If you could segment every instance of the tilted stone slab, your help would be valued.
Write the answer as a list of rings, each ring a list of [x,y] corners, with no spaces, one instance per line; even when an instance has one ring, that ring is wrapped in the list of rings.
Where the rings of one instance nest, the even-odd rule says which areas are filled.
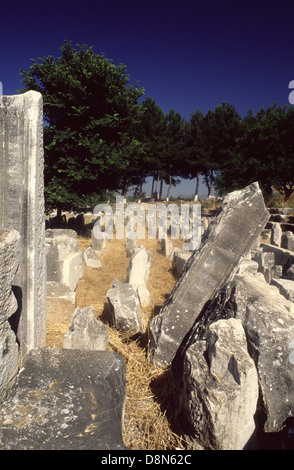
[[[265,207],[263,197],[258,183],[253,183],[242,190],[231,193],[225,197],[219,213],[211,223],[199,250],[194,252],[186,264],[182,274],[167,302],[150,324],[150,359],[152,363],[164,368],[170,365],[183,340],[190,330],[206,304],[225,283],[233,276],[237,269],[240,261],[249,251],[267,222],[269,214]]]
[[[18,382],[14,390],[0,410],[0,450],[126,450],[122,437],[122,427],[125,399],[125,365],[121,355],[108,351],[88,351],[65,349],[45,349],[31,350],[19,375]]]

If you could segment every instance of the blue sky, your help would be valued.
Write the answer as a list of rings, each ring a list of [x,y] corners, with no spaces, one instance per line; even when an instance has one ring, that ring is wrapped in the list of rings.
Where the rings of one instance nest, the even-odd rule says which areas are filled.
[[[3,86],[3,94],[16,94],[21,85],[19,72],[20,68],[28,69],[32,59],[49,55],[59,56],[61,46],[66,38],[74,44],[88,44],[98,53],[103,53],[117,64],[126,64],[131,83],[138,82],[145,90],[145,96],[151,96],[165,112],[172,108],[187,118],[198,108],[204,113],[224,102],[232,104],[242,116],[250,109],[256,112],[275,103],[283,106],[289,104],[289,82],[294,79],[294,2],[282,0],[228,1],[205,0],[157,1],[110,0],[58,1],[42,2],[33,0],[27,3],[14,1],[1,5],[0,52],[0,80]],[[193,193],[194,185],[192,181],[192,190],[188,184],[174,190],[172,195]]]

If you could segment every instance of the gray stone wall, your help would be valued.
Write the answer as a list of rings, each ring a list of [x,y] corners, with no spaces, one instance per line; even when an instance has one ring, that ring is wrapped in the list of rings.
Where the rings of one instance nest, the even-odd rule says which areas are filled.
[[[30,91],[21,95],[9,96],[3,96],[0,108],[0,229],[16,229],[20,235],[20,255],[19,268],[14,281],[14,290],[18,304],[18,311],[14,319],[14,327],[23,355],[31,348],[44,346],[46,342],[46,270],[45,247],[44,201],[43,158],[43,112],[41,93]]]

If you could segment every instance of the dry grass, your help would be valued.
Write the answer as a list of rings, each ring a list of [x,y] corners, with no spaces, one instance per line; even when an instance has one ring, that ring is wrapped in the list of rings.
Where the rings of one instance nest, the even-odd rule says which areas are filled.
[[[125,416],[124,442],[129,449],[136,450],[151,450],[184,449],[184,443],[180,436],[176,434],[173,420],[174,396],[170,372],[158,369],[151,365],[148,359],[148,325],[151,318],[158,312],[173,288],[176,281],[170,261],[160,251],[159,241],[146,239],[139,242],[151,252],[151,267],[148,284],[152,302],[148,308],[142,309],[142,317],[145,330],[143,334],[137,335],[130,339],[124,337],[109,325],[109,349],[118,353],[123,357],[126,365],[126,382],[127,386]],[[130,259],[127,255],[124,240],[112,240],[105,248],[101,259],[102,268],[98,270],[85,268],[83,279],[77,285],[77,307],[93,306],[96,316],[106,323],[109,314],[106,293],[111,288],[113,279],[117,278],[122,282],[126,282]],[[47,324],[47,345],[61,347],[64,333],[69,325],[63,324]],[[90,239],[79,238],[79,247],[82,251],[92,243]]]

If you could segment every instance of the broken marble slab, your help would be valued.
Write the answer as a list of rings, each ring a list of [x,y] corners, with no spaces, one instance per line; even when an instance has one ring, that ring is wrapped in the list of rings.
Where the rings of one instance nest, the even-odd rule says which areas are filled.
[[[242,258],[246,256],[258,238],[269,217],[258,183],[253,183],[245,188],[228,194],[225,198],[218,214],[211,223],[206,233],[199,250],[194,252],[185,265],[183,272],[169,298],[157,316],[149,324],[150,335],[150,363],[166,369],[170,365],[182,342],[201,313],[206,304],[215,294],[235,273]]]

